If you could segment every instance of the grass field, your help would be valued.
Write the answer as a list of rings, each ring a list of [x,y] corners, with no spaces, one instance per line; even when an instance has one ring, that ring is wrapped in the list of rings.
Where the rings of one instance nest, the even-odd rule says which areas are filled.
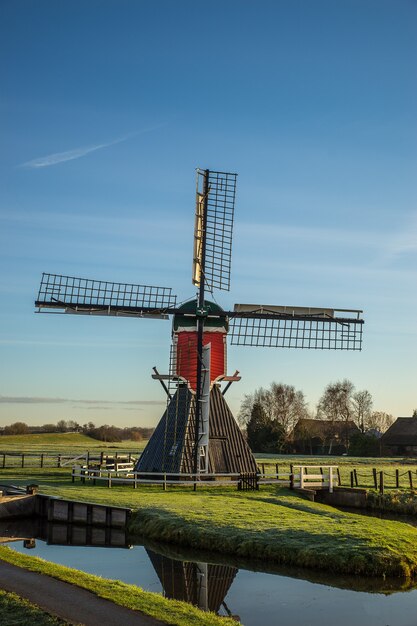
[[[81,433],[39,433],[41,434],[21,435],[6,435],[0,436],[0,454],[7,453],[47,454],[80,454],[89,450],[97,454],[102,451],[110,453],[115,452],[138,452],[142,451],[148,441],[140,441],[104,442],[96,440]]]
[[[134,514],[131,530],[152,539],[199,549],[213,550],[247,558],[325,570],[340,573],[399,577],[408,580],[417,575],[417,529],[404,523],[384,520],[343,512],[322,504],[309,502],[293,492],[274,486],[262,486],[259,492],[240,492],[233,488],[199,488],[197,492],[185,487],[174,487],[165,492],[159,487],[142,487],[136,490],[126,486],[108,487],[70,482],[68,470],[40,471],[33,470],[29,481],[39,483],[41,492],[66,498],[134,508]],[[26,484],[27,480],[24,470],[5,470],[0,473],[5,482]]]
[[[30,625],[43,626],[71,626],[68,622],[52,616],[14,593],[10,593],[0,590],[0,607],[1,623],[5,626],[26,626]]]

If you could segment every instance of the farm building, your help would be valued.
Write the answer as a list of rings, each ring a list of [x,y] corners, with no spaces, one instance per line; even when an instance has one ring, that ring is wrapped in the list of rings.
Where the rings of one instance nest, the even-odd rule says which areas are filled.
[[[381,437],[381,451],[383,455],[392,456],[417,456],[417,417],[399,417]]]
[[[352,420],[346,421],[336,421],[313,419],[300,419],[295,426],[292,434],[293,446],[295,454],[343,454],[348,451],[349,441],[352,436],[360,432],[360,430]]]

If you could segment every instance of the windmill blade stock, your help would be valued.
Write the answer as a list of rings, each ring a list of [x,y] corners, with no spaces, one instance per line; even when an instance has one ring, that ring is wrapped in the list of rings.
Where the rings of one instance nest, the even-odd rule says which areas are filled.
[[[47,313],[62,313],[98,315],[146,317],[168,319],[170,313],[176,309],[176,296],[172,295],[171,288],[153,286],[119,283],[43,273],[37,300],[35,302],[38,312]]]
[[[192,282],[199,288],[202,276],[204,277],[205,287],[212,293],[214,288],[225,290],[230,290],[232,240],[237,174],[207,170],[197,169],[196,210],[194,237],[193,271]]]
[[[362,310],[307,307],[271,306],[267,305],[248,305],[236,304],[233,312],[228,312],[230,327],[229,335],[232,345],[244,345],[270,347],[343,350],[362,350],[362,333],[364,321],[361,316]]]

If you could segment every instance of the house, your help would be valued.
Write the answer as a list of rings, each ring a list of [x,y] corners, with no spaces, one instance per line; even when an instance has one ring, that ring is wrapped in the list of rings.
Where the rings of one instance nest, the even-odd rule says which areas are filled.
[[[412,417],[399,417],[381,437],[381,454],[388,456],[417,456],[417,416]]]
[[[359,433],[360,431],[356,424],[352,420],[344,421],[337,421],[314,419],[300,419],[295,426],[292,435],[294,453],[299,454],[343,454],[347,452],[349,447],[349,441],[352,435]]]

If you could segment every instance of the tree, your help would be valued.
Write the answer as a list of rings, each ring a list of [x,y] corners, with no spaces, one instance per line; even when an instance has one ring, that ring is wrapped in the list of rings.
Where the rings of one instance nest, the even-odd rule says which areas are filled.
[[[239,423],[243,426],[247,425],[252,417],[252,413],[256,403],[261,406],[265,415],[269,420],[281,425],[285,433],[289,434],[293,427],[299,420],[308,416],[308,412],[306,403],[303,392],[297,390],[292,386],[280,383],[272,383],[269,389],[259,388],[252,394],[248,394],[244,396],[238,416]]]
[[[344,445],[349,449],[349,426],[348,422],[353,418],[353,398],[354,386],[351,381],[345,379],[334,383],[330,383],[326,388],[322,396],[319,401],[317,409],[317,417],[321,419],[326,419],[334,424],[341,421],[345,423],[344,434]],[[336,426],[333,433],[329,430],[330,441],[333,441],[333,434],[336,434]],[[331,451],[331,446],[330,444],[329,455]]]
[[[359,391],[353,394],[352,402],[353,414],[354,419],[357,425],[363,434],[365,431],[367,422],[370,416],[372,410],[373,402],[372,396],[368,390],[362,390],[364,391]]]
[[[272,453],[281,451],[285,445],[286,435],[284,427],[276,420],[271,419],[266,413],[260,402],[255,402],[253,406],[250,419],[247,425],[247,431],[248,443],[252,450],[258,452],[265,452]]]
[[[415,409],[414,410],[412,416],[413,418],[417,418],[417,408]]]
[[[67,422],[64,420],[59,420],[57,423],[56,427],[57,431],[63,433],[67,432],[68,428],[67,427]]]
[[[368,431],[372,430],[382,434],[392,425],[395,419],[392,415],[385,412],[379,411],[373,411],[369,416],[366,422],[366,430]]]
[[[4,436],[5,435],[15,435],[28,434],[29,432],[29,428],[27,424],[22,422],[16,422],[6,427],[5,427],[3,431]]]

